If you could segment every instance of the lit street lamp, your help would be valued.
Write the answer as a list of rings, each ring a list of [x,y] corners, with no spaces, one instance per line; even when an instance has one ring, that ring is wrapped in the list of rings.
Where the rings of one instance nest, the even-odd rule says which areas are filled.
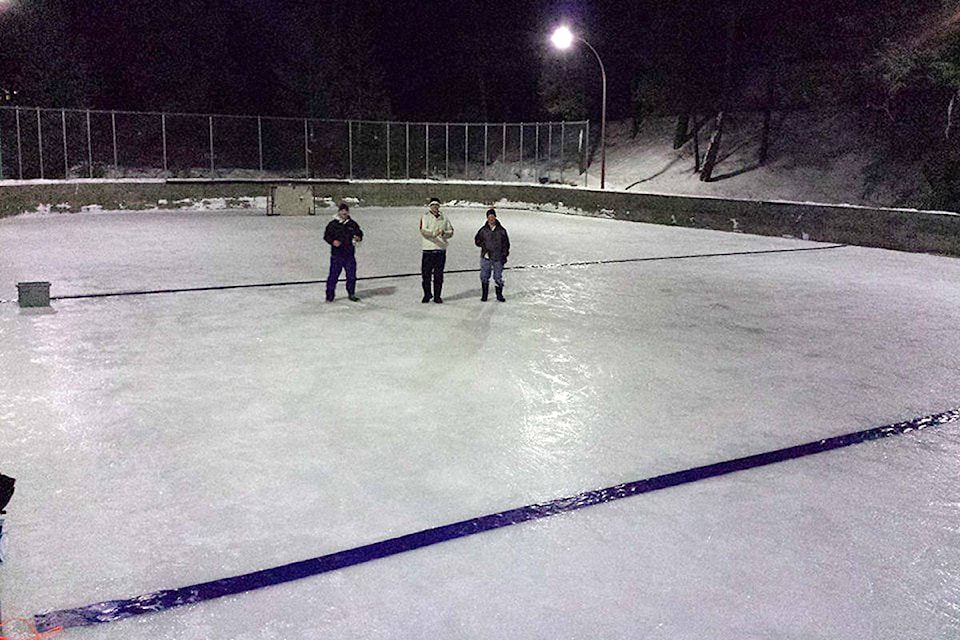
[[[569,28],[565,26],[560,26],[554,32],[551,37],[552,44],[559,49],[564,50],[570,48],[575,40],[578,40],[584,44],[593,52],[600,66],[602,82],[601,141],[600,146],[601,150],[601,178],[600,185],[601,189],[605,189],[605,136],[607,83],[605,69],[602,61],[596,49],[588,42],[579,36],[573,34]]]

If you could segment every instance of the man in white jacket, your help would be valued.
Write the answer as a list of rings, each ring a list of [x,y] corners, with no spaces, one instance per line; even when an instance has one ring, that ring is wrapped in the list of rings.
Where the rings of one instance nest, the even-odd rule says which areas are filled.
[[[452,224],[440,211],[440,200],[432,197],[429,204],[429,210],[422,215],[420,222],[420,233],[422,237],[422,261],[421,265],[422,283],[424,296],[421,302],[426,303],[432,300],[436,303],[443,303],[441,296],[447,245],[454,232]],[[431,291],[431,276],[433,286]]]

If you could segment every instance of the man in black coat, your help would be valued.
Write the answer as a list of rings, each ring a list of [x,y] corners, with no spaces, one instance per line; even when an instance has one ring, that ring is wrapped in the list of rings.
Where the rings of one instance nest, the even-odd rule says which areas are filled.
[[[15,482],[14,478],[4,475],[0,472],[0,514],[5,513],[6,506],[13,495]]]
[[[349,206],[345,203],[340,203],[337,217],[329,222],[325,230],[324,239],[331,247],[330,268],[326,285],[326,302],[334,301],[336,284],[342,270],[346,270],[346,287],[349,299],[355,302],[360,300],[355,294],[356,274],[355,243],[362,241],[363,233],[358,223],[349,216]]]
[[[475,243],[481,250],[481,271],[482,301],[487,301],[489,292],[489,281],[492,274],[496,284],[496,299],[501,302],[505,301],[503,290],[504,284],[502,274],[510,249],[510,243],[508,235],[504,227],[498,221],[495,209],[491,208],[487,212],[487,222],[478,231],[475,237]]]

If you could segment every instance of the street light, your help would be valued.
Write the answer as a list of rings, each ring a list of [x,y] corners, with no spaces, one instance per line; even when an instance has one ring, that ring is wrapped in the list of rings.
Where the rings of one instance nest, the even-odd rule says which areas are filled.
[[[602,82],[602,102],[601,125],[601,181],[600,185],[601,189],[605,189],[605,136],[607,83],[605,69],[602,61],[596,49],[588,42],[579,36],[575,35],[567,26],[560,26],[553,33],[551,37],[551,41],[556,48],[563,50],[569,49],[575,40],[578,40],[584,44],[593,52],[600,66]]]

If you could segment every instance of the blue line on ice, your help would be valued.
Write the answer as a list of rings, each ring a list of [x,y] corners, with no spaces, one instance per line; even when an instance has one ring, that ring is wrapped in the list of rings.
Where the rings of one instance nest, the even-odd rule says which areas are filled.
[[[250,573],[174,589],[158,591],[123,600],[113,600],[35,615],[36,630],[43,632],[59,627],[65,628],[87,626],[115,621],[141,614],[160,612],[171,608],[241,593],[317,575],[447,541],[646,493],[819,453],[921,429],[960,421],[960,408],[906,421],[856,432],[640,480],[453,523],[310,559]]]

